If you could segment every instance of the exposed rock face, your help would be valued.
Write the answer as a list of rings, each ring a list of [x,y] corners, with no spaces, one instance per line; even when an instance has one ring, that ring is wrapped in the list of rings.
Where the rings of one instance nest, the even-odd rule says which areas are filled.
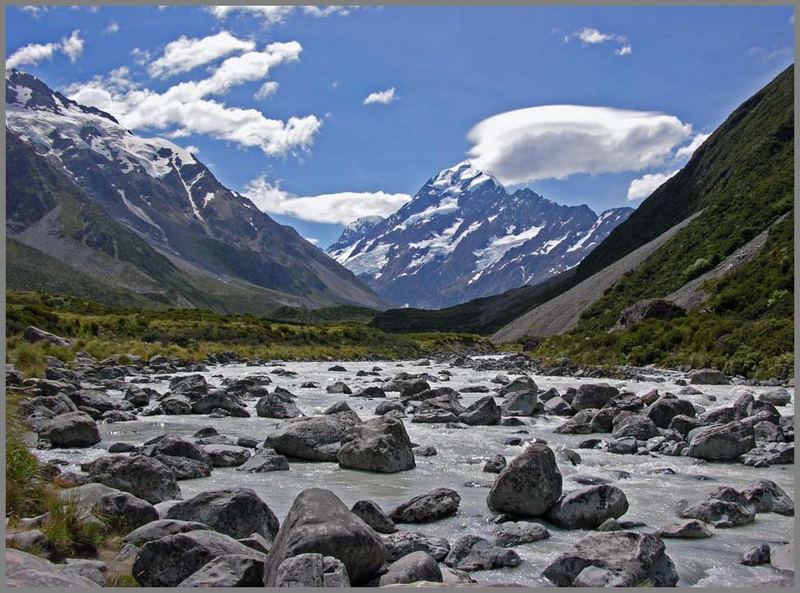
[[[427,523],[453,515],[457,512],[461,499],[457,492],[444,488],[439,488],[427,493],[415,497],[393,509],[390,514],[390,518],[397,523]]]
[[[615,328],[619,329],[630,327],[643,320],[650,319],[670,320],[679,317],[684,316],[686,313],[683,308],[668,300],[655,298],[641,300],[621,312]]]
[[[96,423],[89,415],[83,412],[77,411],[60,415],[45,423],[39,430],[39,437],[48,441],[55,447],[64,448],[79,447],[83,448],[93,446],[101,440]]]
[[[176,586],[181,587],[262,587],[264,561],[252,557],[239,554],[230,554],[216,557]]]
[[[43,558],[16,549],[6,548],[5,553],[5,586],[10,587],[40,588],[53,587],[88,588],[100,587],[97,582],[68,570],[65,565],[55,564]]]
[[[434,582],[442,582],[443,579],[441,570],[435,559],[429,554],[423,551],[417,551],[404,556],[392,563],[385,574],[380,577],[380,586],[384,586],[394,584],[407,584],[421,581]]]
[[[313,553],[304,553],[286,559],[278,566],[275,587],[315,587],[336,588],[349,587],[350,584],[346,568],[343,563],[334,557]]]
[[[397,530],[392,520],[388,517],[377,503],[369,500],[363,500],[355,502],[351,510],[355,514],[378,533],[385,534],[395,533]]]
[[[518,566],[521,562],[519,555],[514,551],[507,548],[499,547],[480,537],[473,535],[468,535],[460,538],[454,543],[445,561],[448,566],[468,572]]]
[[[228,535],[236,539],[244,538],[256,532],[271,541],[277,533],[279,526],[277,518],[267,504],[251,489],[236,487],[219,490],[202,492],[194,497],[173,506],[167,511],[167,518],[172,519],[205,523],[218,532]]]
[[[402,421],[390,416],[381,416],[352,427],[342,438],[337,457],[340,467],[385,473],[394,473],[412,469],[416,466],[410,440]]]
[[[553,451],[545,445],[536,443],[528,446],[526,450],[512,461],[497,478],[487,498],[487,503],[490,510],[496,513],[506,513],[523,517],[535,517],[543,515],[560,497],[562,490],[562,476],[558,469]]]
[[[623,586],[632,587],[646,582],[654,586],[674,586],[679,578],[672,561],[665,552],[665,546],[659,537],[653,534],[643,534],[625,531],[617,531],[589,535],[578,543],[573,550],[562,555],[545,569],[544,576],[558,586],[584,586],[588,587],[609,586]]]
[[[173,472],[165,465],[156,459],[137,455],[131,457],[109,456],[99,458],[81,467],[89,473],[91,480],[122,491],[128,492],[152,504],[181,498],[181,494]]]
[[[692,372],[690,376],[690,384],[697,385],[727,385],[731,383],[726,376],[720,371],[712,369],[703,369]]]
[[[555,524],[569,529],[592,529],[596,528],[609,518],[618,518],[627,512],[629,506],[626,496],[619,488],[609,485],[596,485],[576,490],[565,495],[547,512],[547,518]]]
[[[266,556],[238,542],[229,536],[214,531],[194,530],[188,532],[171,535],[146,543],[137,551],[132,570],[133,577],[143,586],[173,587],[179,584],[213,560],[221,556],[240,555],[261,562],[265,561]]]
[[[269,587],[277,585],[280,565],[288,558],[305,553],[314,553],[336,558],[343,563],[352,584],[357,585],[366,583],[376,577],[386,559],[386,549],[379,535],[354,514],[331,491],[313,488],[302,491],[294,501],[274,541],[265,570],[264,584]]]
[[[754,435],[752,426],[737,421],[726,424],[697,429],[697,433],[690,439],[688,456],[714,461],[726,461],[735,459],[751,450],[755,445]]]
[[[320,416],[294,419],[267,436],[265,444],[273,448],[277,452],[291,458],[301,459],[311,461],[337,461],[337,456],[341,440],[349,429],[361,422],[357,415],[351,411],[346,411]]]
[[[387,562],[393,562],[402,557],[413,552],[419,551],[423,551],[429,554],[438,562],[442,562],[450,551],[450,545],[447,539],[414,532],[406,531],[399,531],[395,533],[383,536],[383,540],[385,544],[387,553]]]

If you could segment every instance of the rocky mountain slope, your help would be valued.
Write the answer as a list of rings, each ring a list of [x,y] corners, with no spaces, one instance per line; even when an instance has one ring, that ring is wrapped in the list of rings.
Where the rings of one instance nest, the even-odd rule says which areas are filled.
[[[588,206],[561,206],[526,188],[509,193],[491,177],[465,161],[442,171],[425,183],[410,202],[385,220],[362,219],[347,227],[341,237],[327,250],[330,255],[355,273],[383,296],[396,303],[427,308],[446,307],[472,298],[491,295],[526,284],[539,283],[575,266],[618,225],[632,213],[630,208],[611,209],[597,216]]]
[[[378,316],[373,323],[380,328],[393,331],[430,331],[443,328],[489,333],[498,332],[497,339],[556,334],[572,329],[583,337],[603,334],[615,325],[622,310],[645,298],[668,296],[720,264],[767,229],[772,229],[764,253],[725,278],[714,275],[714,284],[704,298],[713,304],[720,295],[729,294],[717,308],[731,318],[747,313],[749,322],[776,315],[780,319],[790,318],[783,304],[793,291],[785,286],[787,276],[785,252],[793,247],[784,240],[793,217],[780,218],[793,209],[793,157],[794,144],[793,65],[737,108],[697,151],[681,171],[658,188],[644,202],[575,268],[538,286],[520,288],[492,298],[479,299],[440,311],[390,310]],[[603,292],[599,291],[576,311],[579,321],[558,328],[529,322],[546,316],[528,312],[560,296],[683,222],[688,223]],[[741,287],[752,285],[754,274],[769,276],[762,290],[776,294],[733,294],[729,278],[743,276]],[[751,302],[764,306],[756,313]],[[756,261],[765,267],[759,271]]]
[[[222,186],[206,166],[183,148],[160,138],[140,138],[120,125],[111,114],[75,103],[28,74],[12,70],[6,78],[6,121],[9,150],[16,154],[9,159],[8,176],[7,229],[10,238],[72,269],[129,292],[150,294],[149,298],[180,306],[206,306],[213,302],[216,309],[252,310],[284,305],[313,307],[343,303],[382,307],[384,301],[356,279],[354,275],[298,235],[292,228],[279,224],[257,209],[249,199]],[[174,282],[166,282],[162,274],[168,268]]]

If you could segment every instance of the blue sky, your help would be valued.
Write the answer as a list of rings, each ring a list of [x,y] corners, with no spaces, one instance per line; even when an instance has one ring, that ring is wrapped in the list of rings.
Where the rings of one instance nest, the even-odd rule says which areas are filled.
[[[390,7],[349,10],[216,10],[208,7],[171,7],[161,10],[154,6],[32,10],[7,8],[7,58],[66,94],[109,110],[142,135],[161,135],[194,150],[224,184],[250,196],[271,215],[324,246],[334,241],[346,221],[360,215],[392,212],[439,170],[469,157],[508,186],[527,185],[554,202],[589,205],[596,210],[637,203],[686,160],[691,146],[721,123],[729,112],[793,61],[792,6],[722,7]]]

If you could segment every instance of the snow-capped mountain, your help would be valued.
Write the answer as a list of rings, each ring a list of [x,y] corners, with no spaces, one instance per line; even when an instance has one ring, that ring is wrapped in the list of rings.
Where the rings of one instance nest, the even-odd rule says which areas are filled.
[[[328,248],[328,253],[390,301],[422,308],[441,308],[479,297],[500,293],[512,288],[541,282],[576,265],[619,224],[631,214],[632,208],[615,208],[597,215],[587,206],[561,206],[526,188],[509,193],[495,179],[464,161],[439,173],[428,181],[411,200],[394,214],[382,220],[357,221],[349,226],[338,240]]]
[[[111,114],[73,102],[31,75],[12,69],[6,77],[6,127],[12,141],[32,150],[36,157],[26,159],[26,170],[8,171],[15,181],[24,184],[33,160],[42,159],[59,176],[58,187],[70,187],[70,192],[83,194],[111,217],[110,225],[121,223],[188,275],[199,279],[204,291],[213,282],[215,293],[225,295],[225,286],[247,287],[249,298],[261,298],[279,304],[315,306],[343,303],[382,307],[383,301],[351,273],[306,241],[291,227],[280,225],[258,209],[248,198],[224,187],[201,161],[184,149],[162,138],[143,138],[124,128]],[[20,191],[8,196],[13,216],[7,216],[7,229],[19,241],[56,259],[62,255],[51,239],[57,235],[90,247],[63,219],[63,213],[31,219],[25,200],[36,199]],[[124,243],[111,230],[109,242]],[[53,210],[69,208],[62,203],[48,206]],[[80,258],[76,255],[68,264],[74,266]]]

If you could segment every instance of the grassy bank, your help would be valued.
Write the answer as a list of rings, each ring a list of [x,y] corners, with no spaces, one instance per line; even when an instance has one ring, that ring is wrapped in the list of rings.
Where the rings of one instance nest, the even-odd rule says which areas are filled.
[[[43,372],[46,356],[53,356],[68,363],[78,351],[85,351],[100,359],[116,354],[129,354],[146,358],[158,354],[178,357],[189,360],[200,360],[212,353],[234,352],[245,358],[297,360],[378,358],[385,359],[415,358],[445,352],[494,352],[494,347],[485,338],[471,334],[442,333],[393,335],[352,320],[355,311],[346,307],[340,310],[346,320],[336,320],[333,309],[326,321],[311,324],[300,321],[281,321],[250,315],[222,315],[197,309],[175,309],[164,311],[133,309],[115,309],[86,299],[29,292],[9,291],[7,295],[7,358],[27,374],[37,375]],[[21,336],[28,324],[74,340],[71,348],[60,348],[41,343],[29,344]]]

